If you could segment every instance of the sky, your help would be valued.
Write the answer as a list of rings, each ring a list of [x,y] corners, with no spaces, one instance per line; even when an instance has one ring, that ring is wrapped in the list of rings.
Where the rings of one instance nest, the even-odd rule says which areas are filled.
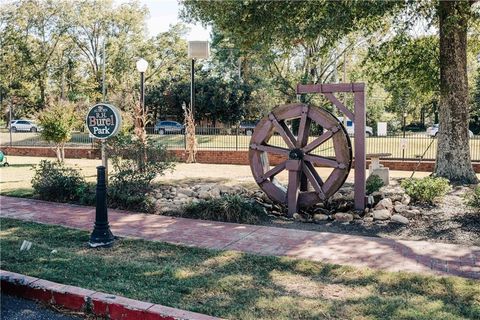
[[[150,12],[150,16],[147,22],[150,37],[162,32],[168,31],[170,25],[181,21],[179,17],[180,6],[177,0],[139,0],[140,4],[146,5]],[[200,24],[196,25],[188,24],[191,30],[186,37],[186,40],[209,40],[209,30],[203,28]],[[128,0],[118,0],[115,2],[121,3],[128,2]]]

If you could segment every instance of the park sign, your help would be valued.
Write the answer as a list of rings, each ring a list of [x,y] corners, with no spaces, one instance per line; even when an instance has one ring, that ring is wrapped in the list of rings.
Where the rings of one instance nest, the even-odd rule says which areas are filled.
[[[117,133],[121,126],[121,116],[120,112],[117,108],[112,105],[106,104],[101,103],[94,106],[90,109],[87,115],[86,120],[86,124],[89,131],[92,136],[99,139],[106,139],[113,136]]]

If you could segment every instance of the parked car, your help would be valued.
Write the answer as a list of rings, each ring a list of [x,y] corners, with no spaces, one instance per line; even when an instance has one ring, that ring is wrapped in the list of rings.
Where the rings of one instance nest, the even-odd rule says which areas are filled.
[[[354,135],[354,122],[347,118],[346,125],[345,124],[343,120],[343,117],[338,117],[338,120],[344,125],[348,135]],[[373,136],[373,128],[369,126],[365,126],[365,130],[366,136],[367,137]]]
[[[184,125],[174,121],[160,121],[155,124],[154,129],[154,133],[157,133],[161,135],[168,134],[183,134],[183,133],[185,129]]]
[[[405,131],[418,132],[422,132],[426,130],[426,129],[425,125],[419,122],[414,122],[405,126]],[[402,129],[403,131],[403,128]]]
[[[439,124],[435,124],[430,127],[427,128],[427,135],[431,136],[432,137],[436,137],[438,133],[439,129]],[[472,131],[470,129],[469,131],[469,136],[471,139],[474,135]]]
[[[10,127],[12,132],[23,131],[34,132],[41,131],[41,127],[39,126],[34,122],[30,120],[26,120],[20,119],[22,120],[12,120],[10,123],[9,129],[10,129]]]
[[[242,133],[248,136],[251,136],[253,133],[255,128],[259,121],[241,121],[239,125],[240,133]]]

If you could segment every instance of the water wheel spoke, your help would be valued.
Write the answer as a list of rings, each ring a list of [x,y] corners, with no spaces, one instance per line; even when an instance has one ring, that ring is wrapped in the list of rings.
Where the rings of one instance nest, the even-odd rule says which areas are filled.
[[[254,150],[263,151],[269,153],[275,154],[288,156],[290,151],[291,150],[275,146],[267,145],[261,145],[253,144],[249,147]]]
[[[278,174],[285,169],[286,165],[286,161],[283,161],[283,162],[279,164],[273,168],[268,171],[264,174],[256,179],[256,182],[260,184],[267,180],[268,179],[275,177]]]
[[[305,153],[310,152],[318,147],[324,143],[333,136],[334,133],[330,131],[327,131],[321,135],[317,138],[307,145],[302,149]]]
[[[343,164],[340,164],[334,159],[329,158],[316,155],[306,154],[304,156],[304,160],[316,165],[324,166],[334,168],[341,168]]]
[[[308,116],[309,107],[305,106],[302,110],[298,132],[297,142],[296,146],[299,148],[304,147],[308,142],[308,137],[310,129],[311,120]]]
[[[273,113],[270,113],[269,118],[272,122],[277,131],[281,136],[289,148],[294,149],[296,144],[296,140],[292,133],[288,128],[284,121],[278,121]]]
[[[302,168],[303,172],[314,189],[318,194],[321,200],[325,200],[326,198],[325,194],[322,188],[323,182],[323,181],[314,168],[309,162],[304,162]]]

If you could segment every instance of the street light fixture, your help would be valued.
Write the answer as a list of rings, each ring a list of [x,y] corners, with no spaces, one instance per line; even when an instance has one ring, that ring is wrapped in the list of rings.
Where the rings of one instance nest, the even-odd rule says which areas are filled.
[[[209,42],[207,41],[189,41],[188,46],[188,56],[191,60],[191,110],[193,118],[193,121],[195,121],[195,92],[194,75],[194,71],[195,59],[207,59],[210,53]]]
[[[140,74],[140,102],[143,115],[145,115],[145,103],[144,99],[145,95],[144,84],[145,79],[144,78],[144,74],[148,67],[148,63],[145,59],[141,58],[136,63],[137,70]]]

